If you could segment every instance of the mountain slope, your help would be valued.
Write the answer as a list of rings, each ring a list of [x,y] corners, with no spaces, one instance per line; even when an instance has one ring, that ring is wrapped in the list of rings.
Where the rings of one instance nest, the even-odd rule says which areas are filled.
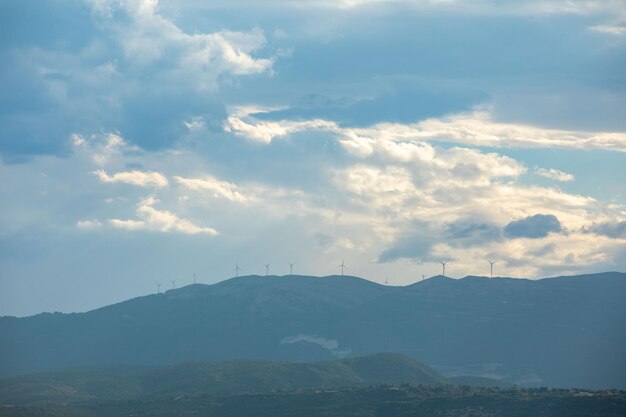
[[[598,388],[626,387],[626,325],[626,273],[606,273],[584,276],[552,278],[534,281],[520,279],[471,277],[458,280],[436,277],[405,287],[384,286],[354,277],[238,277],[213,285],[193,285],[161,294],[142,297],[81,314],[45,314],[24,318],[0,317],[0,375],[5,375],[117,363],[158,366],[185,361],[216,361],[259,358],[277,360],[323,360],[388,351],[406,354],[423,362],[448,376],[470,376],[491,377],[522,385],[576,386]]]

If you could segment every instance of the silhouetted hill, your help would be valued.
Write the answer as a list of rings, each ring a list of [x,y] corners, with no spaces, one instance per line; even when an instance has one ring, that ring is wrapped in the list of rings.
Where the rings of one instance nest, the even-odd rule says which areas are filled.
[[[320,388],[360,386],[384,384],[446,384],[447,380],[429,368],[408,357],[397,354],[386,353],[343,360],[303,363],[254,360],[232,361],[216,363],[186,363],[152,369],[137,369],[120,367],[96,370],[72,370],[49,373],[4,378],[0,379],[0,404],[35,404],[39,403],[58,404],[70,402],[127,400],[141,397],[164,398],[176,398],[186,395],[233,395]]]
[[[456,280],[438,276],[406,287],[385,286],[354,277],[254,276],[235,278],[212,285],[196,285],[138,298],[81,314],[42,314],[26,318],[0,317],[0,375],[39,372],[71,367],[88,367],[115,363],[158,366],[187,361],[218,361],[250,358],[305,361],[324,360],[383,352],[399,352],[415,358],[448,376],[471,376],[490,377],[521,385],[575,386],[584,387],[626,387],[626,302],[626,274],[613,272],[572,277],[559,277],[534,281],[521,279],[472,277]]]

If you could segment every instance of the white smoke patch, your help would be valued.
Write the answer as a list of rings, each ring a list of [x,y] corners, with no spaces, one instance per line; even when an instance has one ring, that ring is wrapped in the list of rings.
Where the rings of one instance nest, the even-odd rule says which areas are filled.
[[[323,348],[328,350],[332,355],[336,357],[341,358],[345,357],[350,354],[351,350],[347,349],[339,350],[339,342],[334,339],[327,339],[319,336],[313,335],[297,334],[299,335],[286,337],[281,340],[279,344],[292,344],[300,342],[303,342],[315,344]]]

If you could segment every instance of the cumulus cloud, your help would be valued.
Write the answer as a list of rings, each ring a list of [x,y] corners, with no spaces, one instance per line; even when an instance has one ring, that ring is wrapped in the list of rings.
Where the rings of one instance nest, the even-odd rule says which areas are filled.
[[[241,75],[263,72],[271,70],[272,60],[267,58],[256,59],[249,54],[259,49],[265,44],[265,37],[258,28],[248,33],[227,31],[205,34],[187,34],[172,22],[159,14],[157,0],[123,1],[111,1],[93,0],[94,11],[102,18],[103,24],[117,33],[126,56],[139,66],[147,66],[158,62],[167,64],[167,71],[179,76],[189,75],[200,89],[214,89],[217,77],[222,73]],[[125,12],[129,18],[129,22],[119,23],[120,19],[112,19],[116,12]]]
[[[368,254],[370,260],[387,263],[406,259],[416,262],[435,262],[441,259],[454,259],[454,267],[466,273],[476,264],[476,259],[499,258],[501,268],[528,274],[538,272],[532,265],[522,264],[512,252],[522,254],[528,259],[537,259],[545,246],[555,248],[570,260],[586,260],[594,264],[608,262],[601,249],[562,243],[575,232],[562,233],[561,221],[573,231],[602,216],[605,205],[588,196],[565,192],[557,188],[519,183],[518,178],[528,170],[520,161],[502,154],[464,146],[489,143],[491,147],[600,147],[599,143],[586,140],[601,135],[495,122],[484,112],[469,113],[410,124],[380,124],[365,128],[344,127],[334,122],[307,124],[307,120],[262,122],[253,115],[262,108],[233,113],[232,118],[245,122],[247,131],[239,130],[239,134],[257,136],[270,146],[276,137],[289,137],[294,147],[300,145],[294,134],[304,131],[323,132],[337,141],[346,153],[346,159],[330,169],[330,187],[325,189],[326,197],[318,195],[306,201],[307,213],[317,210],[325,215],[319,227],[328,222],[341,232],[315,234],[315,236],[349,236],[354,245],[350,250]],[[548,169],[538,172],[562,180],[568,180],[571,174]],[[434,121],[457,133],[450,136],[441,132]],[[327,213],[321,210],[331,198],[333,210]],[[461,143],[456,146],[438,146],[439,141]],[[584,237],[578,236],[573,242],[588,245]],[[343,253],[337,247],[332,253]]]
[[[112,219],[108,221],[113,227],[128,230],[150,230],[162,232],[176,232],[186,234],[198,234],[217,235],[218,233],[215,229],[208,227],[201,227],[186,219],[181,218],[175,214],[169,211],[156,209],[154,206],[158,201],[156,198],[151,196],[141,201],[137,206],[136,210],[139,220],[133,219],[126,220],[118,219]]]
[[[255,74],[271,74],[275,58],[256,55],[265,48],[267,41],[261,28],[251,28],[246,31],[187,32],[162,14],[156,1],[85,0],[94,13],[81,1],[62,6],[53,4],[32,8],[28,5],[16,5],[7,12],[47,22],[24,36],[21,21],[8,27],[15,45],[0,51],[2,60],[14,63],[8,75],[3,72],[1,80],[8,97],[2,104],[5,110],[0,131],[0,144],[3,155],[14,153],[41,154],[66,152],[65,139],[74,132],[74,145],[80,145],[80,133],[97,130],[119,132],[127,141],[144,149],[161,149],[169,147],[189,131],[185,122],[202,119],[208,127],[221,125],[226,115],[224,103],[217,96],[220,85],[240,77]],[[17,145],[13,139],[18,131],[22,139]],[[77,25],[66,29],[62,24]],[[62,14],[65,20],[52,17]]]
[[[119,172],[112,175],[107,174],[104,170],[101,169],[93,172],[99,179],[102,183],[122,183],[140,186],[149,186],[157,188],[168,187],[168,181],[165,176],[157,172],[150,171],[146,172],[134,170],[132,171]]]
[[[561,182],[570,182],[574,180],[574,176],[571,174],[555,169],[536,168],[535,173],[540,176]]]
[[[562,229],[561,224],[556,216],[553,215],[538,214],[522,219],[510,222],[504,229],[505,235],[510,238],[527,238],[536,239],[545,237],[551,233],[559,233]]]

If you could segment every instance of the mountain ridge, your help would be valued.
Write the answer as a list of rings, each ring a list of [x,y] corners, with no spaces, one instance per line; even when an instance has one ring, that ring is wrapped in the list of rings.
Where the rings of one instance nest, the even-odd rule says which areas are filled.
[[[41,314],[24,318],[0,317],[0,375],[40,372],[66,367],[113,363],[159,366],[184,361],[220,361],[234,359],[261,358],[270,360],[309,361],[326,360],[391,351],[405,354],[451,375],[494,376],[515,384],[603,388],[626,387],[626,367],[620,357],[626,357],[625,304],[626,274],[616,272],[581,276],[531,280],[473,277],[458,279],[436,277],[407,286],[386,286],[356,277],[258,276],[239,277],[211,285],[197,284],[128,300],[83,313],[61,314]]]

